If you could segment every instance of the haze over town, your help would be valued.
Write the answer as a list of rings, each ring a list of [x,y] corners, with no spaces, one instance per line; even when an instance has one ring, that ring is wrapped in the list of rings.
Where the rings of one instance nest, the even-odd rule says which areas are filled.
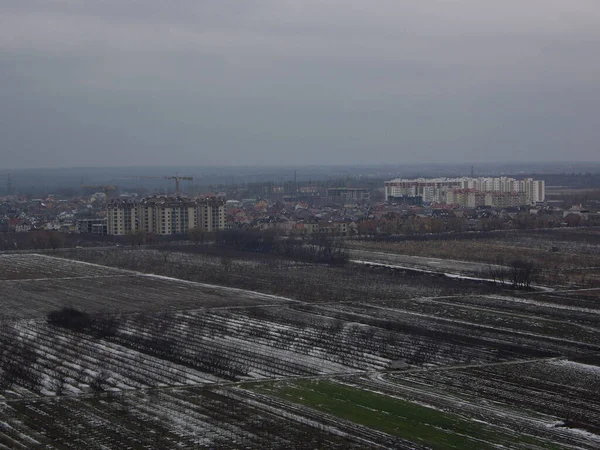
[[[62,1],[4,0],[0,5],[0,127],[2,168],[156,165],[228,165],[335,164],[521,161],[599,161],[597,112],[600,108],[600,59],[594,56],[600,46],[600,6],[594,0],[508,0],[500,2],[395,0],[363,1],[191,1]]]

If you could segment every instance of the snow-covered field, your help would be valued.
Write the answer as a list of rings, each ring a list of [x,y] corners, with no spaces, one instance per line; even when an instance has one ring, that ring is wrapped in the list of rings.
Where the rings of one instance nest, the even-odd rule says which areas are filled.
[[[367,441],[360,433],[360,428],[348,423],[330,420],[330,424],[325,425],[326,416],[308,408],[293,407],[282,402],[264,400],[258,401],[243,390],[221,389],[210,390],[190,388],[132,392],[121,395],[105,395],[91,398],[73,397],[56,400],[48,399],[0,404],[0,448],[43,448],[106,449],[145,448],[159,449],[176,448],[247,449],[288,448],[349,449],[374,448],[415,448],[395,446],[397,440],[380,433],[380,441],[386,445]]]
[[[500,424],[507,429],[578,448],[597,448],[600,425],[600,369],[592,355],[600,352],[600,315],[592,300],[578,298],[577,291],[556,295],[451,295],[394,297],[354,301],[305,302],[283,297],[31,254],[0,256],[0,411],[0,448],[293,448],[292,443],[306,443],[305,448],[417,448],[387,434],[338,419],[334,415],[247,390],[247,385],[276,380],[330,379],[478,421]],[[90,321],[75,331],[48,324],[46,314],[68,305],[90,314]],[[401,371],[390,371],[391,362],[401,362]]]
[[[90,313],[111,313],[120,312],[177,310],[197,308],[238,306],[286,302],[290,299],[248,291],[193,282],[117,269],[42,255],[30,254],[26,255],[0,255],[0,318],[43,317],[51,311],[66,306],[72,306]]]

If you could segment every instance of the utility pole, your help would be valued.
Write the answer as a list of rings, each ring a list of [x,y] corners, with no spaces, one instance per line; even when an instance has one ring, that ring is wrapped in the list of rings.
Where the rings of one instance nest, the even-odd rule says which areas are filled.
[[[295,193],[296,198],[298,194],[297,174],[297,170],[294,170],[294,179]]]

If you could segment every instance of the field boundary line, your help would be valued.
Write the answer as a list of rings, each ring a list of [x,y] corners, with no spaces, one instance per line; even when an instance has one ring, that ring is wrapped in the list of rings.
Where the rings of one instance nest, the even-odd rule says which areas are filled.
[[[431,270],[421,268],[376,262],[364,260],[350,260],[351,263],[368,266],[383,267],[393,269],[425,273],[443,276],[452,279],[458,279],[470,281],[475,281],[505,285],[512,285],[512,282],[505,280],[497,280],[486,278],[477,277],[447,272]],[[554,288],[538,285],[532,285],[531,288],[544,292],[555,292]]]
[[[87,276],[65,277],[39,278],[34,278],[12,279],[0,279],[0,283],[9,282],[26,282],[43,281],[66,280],[91,279],[109,278],[122,277],[132,277],[136,275],[128,274],[114,274],[112,275],[93,275]]]

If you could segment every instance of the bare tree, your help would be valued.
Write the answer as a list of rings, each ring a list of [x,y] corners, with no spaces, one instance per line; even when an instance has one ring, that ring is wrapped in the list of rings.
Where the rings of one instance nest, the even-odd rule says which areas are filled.
[[[513,260],[510,265],[510,277],[512,284],[513,288],[529,288],[535,276],[537,275],[538,271],[533,262],[529,261],[519,260]]]
[[[171,250],[167,247],[163,246],[158,249],[159,254],[162,256],[164,264],[165,263],[167,263],[170,255],[171,254]]]

